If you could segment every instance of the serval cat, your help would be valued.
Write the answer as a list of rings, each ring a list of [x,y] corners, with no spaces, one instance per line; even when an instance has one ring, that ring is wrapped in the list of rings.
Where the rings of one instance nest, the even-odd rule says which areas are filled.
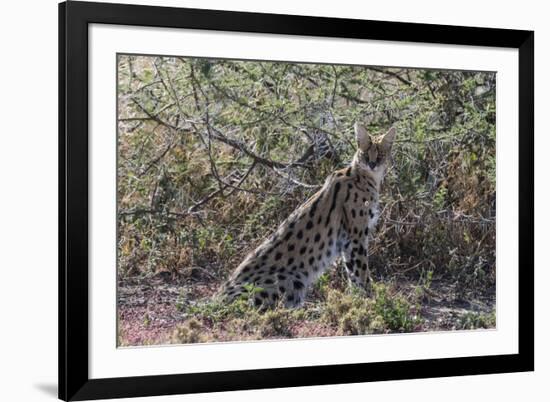
[[[250,293],[250,283],[258,292],[252,292],[254,305],[265,308],[282,302],[285,307],[297,307],[303,303],[309,286],[340,256],[344,259],[347,276],[352,284],[367,289],[371,279],[367,261],[368,233],[375,225],[379,215],[379,196],[380,186],[389,164],[391,147],[396,134],[395,127],[382,136],[371,136],[364,127],[356,123],[354,129],[358,148],[349,167],[332,173],[326,180],[322,188],[291,214],[272,235],[243,260],[220,292],[229,301]]]

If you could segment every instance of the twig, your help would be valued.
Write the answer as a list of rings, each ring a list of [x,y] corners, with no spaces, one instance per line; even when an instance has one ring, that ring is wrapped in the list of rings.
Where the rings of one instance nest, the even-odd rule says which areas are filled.
[[[412,82],[411,82],[394,72],[390,70],[386,70],[375,67],[367,67],[367,69],[374,71],[391,76],[397,79],[408,86],[413,86]]]
[[[143,208],[138,208],[131,210],[126,210],[118,211],[118,215],[121,216],[143,215],[146,214],[160,214],[171,215],[181,217],[186,217],[192,214],[188,213],[182,213],[171,211],[167,211],[155,209]]]

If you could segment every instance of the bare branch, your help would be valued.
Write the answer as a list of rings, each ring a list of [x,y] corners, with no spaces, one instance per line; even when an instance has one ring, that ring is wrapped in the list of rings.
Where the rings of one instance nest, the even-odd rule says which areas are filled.
[[[382,69],[375,67],[367,67],[367,69],[383,74],[390,76],[395,78],[404,84],[408,86],[413,86],[413,83],[402,77],[398,74],[390,70],[386,69]]]

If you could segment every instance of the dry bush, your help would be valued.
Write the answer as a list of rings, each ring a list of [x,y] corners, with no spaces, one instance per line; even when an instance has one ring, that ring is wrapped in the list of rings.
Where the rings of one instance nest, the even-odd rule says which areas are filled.
[[[398,131],[392,166],[383,185],[383,212],[376,232],[372,233],[371,266],[377,278],[386,281],[398,280],[444,282],[457,297],[495,292],[495,74],[489,73],[238,61],[120,55],[118,61],[118,212],[119,279],[146,278],[165,271],[178,280],[219,283],[295,208],[321,186],[328,173],[347,164],[355,150],[352,125],[356,120],[365,121],[374,134],[394,125]]]

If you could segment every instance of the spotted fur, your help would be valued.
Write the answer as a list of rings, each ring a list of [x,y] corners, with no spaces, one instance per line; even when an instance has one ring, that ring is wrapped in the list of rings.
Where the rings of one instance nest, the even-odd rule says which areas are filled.
[[[288,217],[270,237],[244,259],[222,289],[222,295],[229,300],[233,300],[243,294],[247,294],[247,284],[252,284],[258,291],[253,293],[253,303],[257,306],[268,307],[280,302],[287,307],[296,307],[304,302],[308,287],[339,258],[343,258],[350,282],[366,289],[371,279],[368,264],[368,234],[374,227],[379,215],[379,197],[380,185],[386,171],[395,134],[395,128],[390,129],[384,136],[371,137],[361,125],[355,124],[355,132],[358,148],[349,167],[335,172],[327,178],[322,188]]]

